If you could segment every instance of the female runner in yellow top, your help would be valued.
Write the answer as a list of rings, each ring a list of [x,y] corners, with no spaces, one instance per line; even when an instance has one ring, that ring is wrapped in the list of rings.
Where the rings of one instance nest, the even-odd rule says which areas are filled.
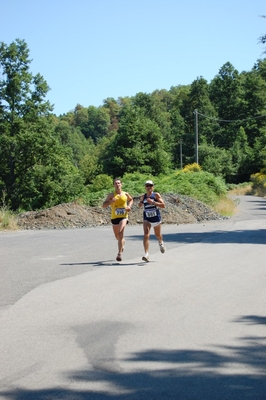
[[[108,194],[107,198],[103,203],[103,207],[106,208],[111,205],[111,221],[113,229],[114,234],[118,242],[118,253],[116,259],[118,261],[122,261],[122,251],[123,253],[125,243],[124,234],[125,227],[128,222],[128,211],[129,213],[133,204],[133,198],[126,192],[122,191],[122,183],[121,179],[117,178],[113,180],[115,191]]]

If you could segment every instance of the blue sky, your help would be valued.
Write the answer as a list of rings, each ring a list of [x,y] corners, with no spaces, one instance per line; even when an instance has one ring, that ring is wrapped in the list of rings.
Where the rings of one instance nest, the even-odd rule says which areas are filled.
[[[0,32],[0,41],[9,44],[17,38],[25,40],[30,50],[31,68],[33,74],[39,73],[44,77],[51,89],[46,97],[54,106],[54,112],[58,115],[73,110],[77,104],[87,107],[91,105],[98,107],[102,105],[105,98],[132,96],[139,92],[151,93],[159,88],[169,90],[171,86],[191,84],[200,75],[209,82],[219,73],[219,69],[228,61],[240,72],[251,70],[257,59],[264,58],[263,45],[258,43],[258,38],[266,33],[266,19],[260,17],[266,14],[266,0],[226,0],[222,1],[210,0],[24,0],[0,0],[1,19]]]

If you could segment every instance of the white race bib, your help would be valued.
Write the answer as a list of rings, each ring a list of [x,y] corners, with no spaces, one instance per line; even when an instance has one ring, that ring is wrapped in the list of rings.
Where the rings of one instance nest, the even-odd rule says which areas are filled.
[[[150,211],[145,211],[147,218],[151,218],[157,216],[157,214],[156,210],[152,210]]]

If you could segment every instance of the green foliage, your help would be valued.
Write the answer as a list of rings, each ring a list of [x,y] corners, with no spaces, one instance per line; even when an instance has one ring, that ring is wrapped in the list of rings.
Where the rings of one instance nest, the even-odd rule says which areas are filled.
[[[198,112],[199,149],[199,161],[204,170],[222,176],[229,182],[242,182],[263,166],[266,131],[266,118],[257,118],[257,115],[266,115],[266,60],[259,60],[251,71],[239,73],[229,61],[223,65],[210,84],[202,77],[198,77],[191,85],[173,87],[169,90],[156,90],[150,94],[141,92],[130,98],[106,99],[100,108],[76,106],[74,125],[80,128],[83,133],[92,137],[96,145],[93,163],[95,167],[93,174],[87,174],[83,165],[82,172],[86,179],[86,183],[90,183],[97,174],[104,172],[113,176],[137,172],[156,175],[163,174],[175,166],[181,165],[193,163],[195,158],[195,108]],[[99,118],[102,108],[107,111],[106,117]],[[180,141],[182,139],[182,156],[180,152],[181,148]],[[74,124],[68,114],[69,123]]]
[[[202,169],[200,165],[196,163],[192,163],[187,165],[183,168],[183,172],[187,173],[188,172],[200,172]]]
[[[80,171],[83,176],[85,180],[85,184],[90,184],[93,180],[101,170],[99,167],[98,162],[97,155],[94,153],[91,152],[91,150],[88,154],[84,155],[84,156],[81,160],[79,166]]]
[[[208,145],[205,143],[199,146],[199,158],[203,160],[201,165],[204,171],[207,171],[217,176],[221,176],[228,180],[234,174],[236,169],[233,163],[232,156],[232,152],[228,150],[221,148],[216,147],[212,145]]]
[[[108,133],[108,129],[111,124],[110,115],[108,109],[105,107],[100,107],[90,106],[86,108],[78,104],[75,108],[73,122],[76,127],[78,127],[85,137],[93,139],[94,143],[95,143],[102,137]]]
[[[194,111],[197,110],[202,114],[207,116],[210,118],[198,118],[198,129],[200,133],[200,141],[211,141],[215,140],[215,137],[219,130],[218,122],[215,120],[217,117],[217,113],[214,106],[211,102],[209,92],[209,86],[206,80],[202,76],[193,81],[190,87],[189,94],[183,102],[181,109],[182,114],[186,121],[186,131],[194,133],[195,127],[195,116]],[[187,147],[187,143],[189,140],[190,147],[190,151],[193,150],[194,140],[194,135],[187,138],[184,144],[184,150],[188,151]]]
[[[144,173],[157,174],[165,172],[170,165],[170,161],[169,156],[164,149],[164,143],[158,125],[153,121],[144,115],[140,109],[135,107],[126,107],[120,121],[119,129],[116,135],[107,148],[104,163],[104,171],[115,177],[127,173],[131,173],[137,171]]]
[[[59,141],[63,146],[69,150],[69,154],[71,154],[71,159],[74,165],[80,167],[81,160],[89,153],[94,154],[95,152],[95,146],[92,140],[86,140],[84,136],[81,134],[80,130],[69,125],[66,121],[58,119],[54,121],[54,132],[57,137]]]
[[[70,201],[83,190],[83,178],[76,166],[72,163],[78,160],[78,155],[74,153],[74,141],[70,146],[68,127],[56,130],[54,118],[49,114],[52,108],[48,102],[44,99],[49,89],[47,84],[39,73],[34,77],[29,70],[29,51],[24,41],[18,40],[9,46],[1,42],[0,49],[0,66],[2,70],[2,77],[0,81],[0,104],[2,105],[0,115],[0,189],[5,191],[7,204],[13,211],[22,208],[26,210],[52,206],[61,202]]]
[[[51,207],[51,206],[65,202],[70,202],[83,193],[83,180],[79,173],[78,169],[69,161],[64,156],[56,153],[50,165],[35,164],[32,170],[27,171],[24,181],[28,185],[22,186],[23,191],[21,195],[21,199],[19,205],[24,209],[37,209]]]
[[[102,205],[103,200],[105,199],[108,193],[112,190],[111,188],[107,189],[103,189],[99,191],[95,192],[93,186],[91,185],[87,185],[84,189],[81,197],[82,201],[84,204],[92,207],[97,207],[95,206],[101,207]]]
[[[113,179],[109,176],[105,174],[99,174],[101,175],[97,175],[93,181],[93,183],[91,186],[92,190],[95,192],[105,189],[109,189],[113,187]]]
[[[141,92],[132,97],[106,98],[101,107],[76,105],[75,109],[59,117],[51,114],[52,107],[45,99],[49,89],[48,84],[40,74],[33,75],[30,71],[29,49],[24,41],[18,39],[9,45],[0,42],[0,190],[5,190],[7,204],[12,210],[41,208],[74,199],[81,196],[87,204],[97,204],[112,187],[112,177],[123,176],[123,189],[136,194],[142,193],[145,180],[151,179],[155,181],[157,190],[163,192],[180,192],[212,203],[219,194],[214,194],[220,188],[219,179],[224,179],[228,183],[246,182],[252,174],[255,188],[259,181],[256,173],[266,166],[266,59],[258,60],[251,71],[238,72],[230,62],[225,63],[209,84],[203,77],[199,77],[189,85],[172,87],[168,90],[155,90],[150,94]],[[198,152],[201,169],[195,165],[195,110],[197,109],[199,141]],[[185,170],[173,173],[173,168],[182,164]],[[208,172],[213,178],[215,183],[207,176]],[[198,181],[202,186],[202,191],[198,187]]]
[[[169,190],[173,193],[178,193],[192,197],[193,197],[205,203],[205,204],[214,205],[218,201],[219,197],[226,194],[227,190],[225,182],[221,177],[217,177],[210,173],[202,171],[199,171],[195,173],[186,173],[182,171],[178,171],[178,173],[173,174],[165,179],[164,180],[164,186],[163,188],[164,192]]]
[[[226,195],[227,191],[227,187],[225,182],[222,177],[217,177],[207,172],[202,171],[186,173],[180,170],[163,175],[155,176],[149,174],[131,173],[127,173],[122,177],[123,189],[128,192],[133,196],[139,196],[145,192],[145,182],[150,179],[154,182],[155,186],[154,190],[162,193],[183,194],[195,198],[206,204],[213,206],[218,202],[220,198]],[[95,191],[96,187],[93,185],[88,185],[85,193],[82,198],[85,203],[91,205],[101,205],[107,193],[113,190],[113,186],[104,189],[103,186],[99,191]],[[113,181],[110,178],[109,182]]]
[[[251,176],[251,180],[253,184],[253,188],[258,190],[265,195],[266,191],[266,168],[264,168],[258,173],[252,174]]]
[[[132,173],[125,173],[122,180],[123,184],[123,189],[131,194],[133,193],[135,197],[136,196],[141,194],[144,192],[145,182],[148,180],[153,180],[156,184],[156,180],[154,176],[150,174]]]

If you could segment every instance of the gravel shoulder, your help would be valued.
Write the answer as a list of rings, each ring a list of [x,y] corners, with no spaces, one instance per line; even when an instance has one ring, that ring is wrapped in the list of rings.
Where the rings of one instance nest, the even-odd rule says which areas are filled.
[[[20,229],[25,230],[58,229],[67,229],[93,227],[105,225],[110,225],[110,208],[105,209],[101,207],[93,207],[81,205],[75,202],[62,204],[40,211],[32,211],[21,213],[18,217],[18,225]],[[184,224],[195,223],[205,221],[228,219],[215,212],[209,207],[199,201],[184,195],[179,195],[165,194],[163,197],[167,208],[161,210],[163,223],[166,224]],[[143,210],[137,207],[139,197],[134,197],[134,203],[129,216],[129,221],[131,225],[142,224],[142,214]]]

